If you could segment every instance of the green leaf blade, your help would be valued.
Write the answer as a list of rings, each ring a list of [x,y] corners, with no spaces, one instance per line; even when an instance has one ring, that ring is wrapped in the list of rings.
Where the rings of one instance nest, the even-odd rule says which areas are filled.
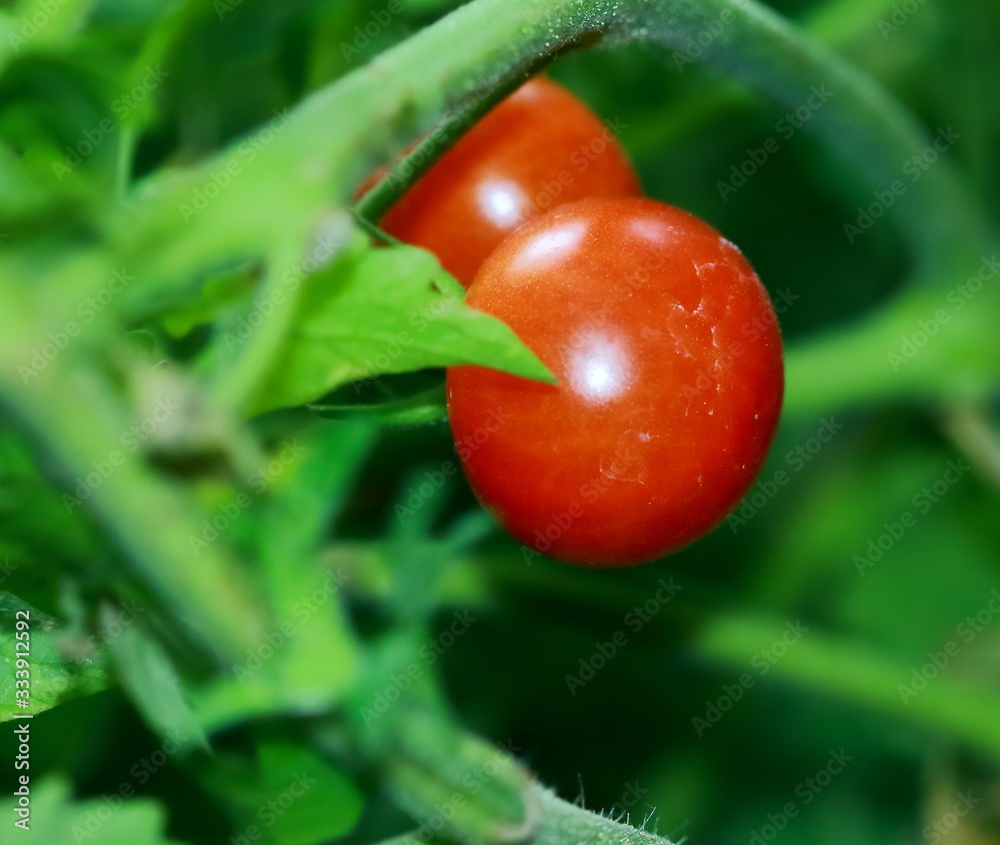
[[[430,368],[469,365],[490,367],[526,378],[551,382],[555,380],[542,362],[498,319],[465,306],[457,296],[437,290],[432,282],[443,272],[431,254],[409,246],[383,249],[362,248],[352,250],[326,272],[315,276],[303,297],[302,311],[293,336],[256,400],[254,409],[257,413],[280,407],[303,404],[352,381]]]

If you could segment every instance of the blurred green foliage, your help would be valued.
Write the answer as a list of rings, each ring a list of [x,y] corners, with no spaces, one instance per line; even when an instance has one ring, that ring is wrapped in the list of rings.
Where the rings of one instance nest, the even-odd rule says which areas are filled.
[[[196,279],[152,295],[126,284],[127,305],[76,307],[93,295],[94,255],[114,254],[108,199],[203,160],[419,32],[459,4],[441,0],[402,0],[397,13],[381,0],[221,0],[200,4],[113,0],[0,3],[0,244],[4,362],[27,361],[41,341],[29,331],[67,313],[83,325],[72,363],[40,361],[35,402],[3,399],[0,433],[0,647],[11,664],[15,610],[30,606],[33,620],[33,835],[44,843],[87,842],[87,818],[98,818],[92,843],[214,843],[254,838],[289,845],[345,840],[362,844],[402,833],[474,782],[477,801],[446,833],[479,835],[496,818],[517,819],[521,769],[493,747],[499,743],[559,795],[691,843],[1000,842],[1000,524],[997,519],[1000,450],[995,391],[968,405],[893,400],[788,416],[760,481],[731,521],[678,556],[631,571],[586,571],[541,560],[530,566],[483,514],[458,472],[435,374],[377,376],[369,363],[395,329],[389,309],[441,305],[455,316],[392,371],[487,359],[539,377],[538,363],[496,325],[458,307],[428,256],[408,249],[325,251],[334,264],[308,275],[291,342],[247,397],[225,381],[234,362],[226,343],[253,313],[263,271],[254,260],[200,267]],[[567,54],[550,71],[607,118],[618,120],[649,195],[693,210],[741,246],[778,302],[789,346],[862,319],[906,290],[912,268],[901,232],[886,219],[850,243],[843,232],[872,192],[828,143],[777,128],[788,111],[657,45],[638,43]],[[970,213],[993,230],[1000,211],[999,7],[989,0],[953,3],[782,0],[771,5],[885,87],[931,134],[950,127],[961,137],[945,154],[967,192]],[[771,138],[780,146],[737,191],[718,187]],[[7,725],[0,735],[0,780],[13,792],[17,743]],[[395,125],[352,165],[358,178],[398,140]],[[336,322],[372,331],[346,352],[330,353]],[[351,242],[348,217],[332,217],[313,228]],[[0,681],[4,717],[15,717],[13,667]],[[0,842],[12,841],[12,798],[0,812]],[[818,394],[839,380],[836,370],[813,373]],[[274,196],[275,226],[288,216],[289,197]],[[293,406],[316,400],[336,421]],[[171,554],[196,561],[187,571],[170,571]],[[665,579],[680,588],[667,602],[656,599]],[[570,809],[552,809],[571,829]]]

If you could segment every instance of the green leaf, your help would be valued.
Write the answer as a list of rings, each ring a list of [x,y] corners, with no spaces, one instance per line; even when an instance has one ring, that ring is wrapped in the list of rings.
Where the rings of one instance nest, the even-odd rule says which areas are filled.
[[[195,327],[211,323],[222,309],[248,301],[253,291],[253,279],[246,267],[212,276],[206,280],[197,299],[171,308],[162,318],[166,331],[174,337],[183,337]]]
[[[74,660],[60,650],[60,631],[57,620],[33,608],[10,593],[0,593],[0,646],[3,663],[9,668],[0,677],[0,721],[11,720],[21,716],[38,714],[73,698],[93,694],[113,686],[103,651]],[[16,686],[15,645],[18,641],[16,626],[18,619],[24,621],[25,613],[28,617],[30,690],[29,706],[25,708],[16,706]]]
[[[275,839],[282,845],[312,845],[347,834],[356,823],[363,807],[363,798],[350,779],[339,770],[317,756],[310,750],[286,743],[262,746],[260,758],[262,777],[261,783],[270,797],[290,789],[295,782],[301,784],[303,793],[296,801],[288,812],[277,816],[272,830]]]
[[[1000,725],[995,716],[1000,710],[1000,691],[980,683],[974,684],[943,671],[938,675],[929,655],[916,665],[871,648],[863,641],[818,631],[806,633],[769,671],[771,676],[882,712],[945,736],[968,743],[1000,761]],[[785,619],[752,614],[733,614],[716,620],[700,634],[696,647],[701,653],[739,669],[750,668],[752,660],[782,637],[787,625]]]
[[[363,808],[363,796],[344,773],[306,747],[284,740],[273,740],[260,744],[258,764],[250,767],[242,761],[222,760],[219,766],[207,773],[210,785],[228,805],[238,831],[252,841],[282,845],[316,845],[344,835],[355,826]]]
[[[106,605],[101,608],[102,624],[106,632],[105,637],[120,681],[132,700],[156,732],[162,736],[170,736],[180,748],[208,748],[207,740],[198,724],[187,700],[171,658],[162,645],[150,636],[140,624],[122,626],[118,636],[111,636],[110,631],[116,620],[110,607]]]
[[[441,292],[432,285],[443,271],[431,253],[411,247],[375,248],[364,247],[350,250],[331,267],[311,278],[302,296],[301,311],[290,340],[252,406],[256,412],[305,403],[347,383],[385,374],[464,364],[488,366],[528,378],[552,381],[551,373],[502,321],[466,307],[455,294]]]
[[[340,593],[345,584],[357,577],[341,562],[320,560],[320,545],[347,498],[356,476],[374,443],[376,430],[359,422],[318,423],[300,445],[303,455],[277,479],[261,511],[257,535],[257,549],[271,616],[262,638],[246,651],[226,675],[197,692],[195,700],[199,722],[209,731],[257,718],[321,713],[329,710],[355,681],[359,660],[354,636],[342,607]]]
[[[355,478],[374,443],[375,431],[362,423],[325,423],[315,429],[304,445],[305,456],[276,487],[261,520],[259,553],[274,616],[275,629],[281,636],[275,671],[288,699],[295,695],[299,710],[319,710],[330,705],[355,679],[358,661],[355,639],[342,608],[340,592],[344,582],[341,572],[323,567],[318,559],[319,547],[334,518],[346,501]]]
[[[7,834],[8,826],[19,818],[15,815],[16,798],[6,798],[0,805],[0,812],[5,820],[4,833],[0,840],[53,845],[64,843],[98,842],[102,845],[182,845],[176,840],[168,839],[165,834],[165,813],[158,803],[149,799],[124,800],[117,795],[100,799],[73,802],[67,782],[60,777],[51,777],[35,785],[31,783],[30,827],[28,831],[17,830],[15,834]]]

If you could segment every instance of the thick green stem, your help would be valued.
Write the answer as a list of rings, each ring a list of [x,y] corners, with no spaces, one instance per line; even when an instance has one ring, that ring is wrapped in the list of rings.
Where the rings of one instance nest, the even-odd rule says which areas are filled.
[[[257,609],[235,561],[227,554],[224,540],[206,540],[202,524],[181,496],[146,466],[144,455],[123,445],[121,425],[129,418],[100,377],[86,366],[70,360],[68,351],[64,359],[51,365],[51,370],[26,387],[0,382],[0,407],[10,413],[37,443],[48,468],[60,476],[67,491],[62,497],[69,509],[88,509],[128,559],[138,579],[160,597],[198,648],[225,666],[258,643],[263,629],[263,614]],[[199,551],[192,550],[191,537],[201,540]]]
[[[669,841],[653,834],[624,825],[568,803],[541,787],[535,787],[542,812],[542,822],[530,842],[534,845],[580,845],[584,843],[608,842],[617,845],[670,845]],[[428,841],[423,830],[382,842],[381,845],[419,845]],[[641,806],[636,808],[635,815],[627,820],[631,825],[641,824],[651,808]],[[441,845],[447,840],[431,838],[430,845]]]

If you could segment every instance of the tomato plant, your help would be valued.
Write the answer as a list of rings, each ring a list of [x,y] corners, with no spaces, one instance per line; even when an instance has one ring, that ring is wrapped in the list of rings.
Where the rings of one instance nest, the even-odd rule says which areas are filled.
[[[27,843],[303,845],[546,845],[782,842],[992,841],[1000,756],[996,629],[1000,605],[996,480],[998,460],[1000,132],[991,81],[1000,78],[1000,4],[835,0],[128,0],[12,0],[0,4],[0,682],[0,754],[8,774],[0,814]],[[461,151],[470,142],[514,177],[549,162],[523,183],[525,219],[467,291],[420,245],[373,246],[372,229],[435,164],[440,182],[423,224],[448,224],[437,252],[475,240],[450,227],[479,223]],[[743,248],[780,307],[787,384],[769,463],[721,528],[660,563],[626,569],[558,565],[541,554],[611,565],[655,556],[708,529],[751,478],[774,422],[781,388],[777,327],[749,266],[701,222],[651,201],[613,195],[563,202],[605,167],[626,194],[637,190],[623,148],[650,196],[690,210]],[[531,84],[555,105],[499,122],[488,111],[543,71],[612,121],[605,126],[546,81]],[[525,546],[500,531],[461,475],[462,461],[484,502]],[[357,202],[358,182],[389,161],[389,175]],[[499,107],[522,115],[523,91]],[[449,380],[456,438],[446,424]]]
[[[494,418],[502,421],[463,463],[472,486],[501,524],[530,549],[573,563],[613,566],[644,561],[680,548],[716,525],[747,490],[765,458],[779,418],[783,387],[782,347],[777,320],[765,289],[739,250],[702,221],[675,207],[643,199],[584,200],[555,210],[516,231],[486,260],[471,288],[466,303],[504,320],[559,378],[558,385],[545,385],[479,367],[452,368],[448,376],[448,404],[453,434],[459,443]]]

